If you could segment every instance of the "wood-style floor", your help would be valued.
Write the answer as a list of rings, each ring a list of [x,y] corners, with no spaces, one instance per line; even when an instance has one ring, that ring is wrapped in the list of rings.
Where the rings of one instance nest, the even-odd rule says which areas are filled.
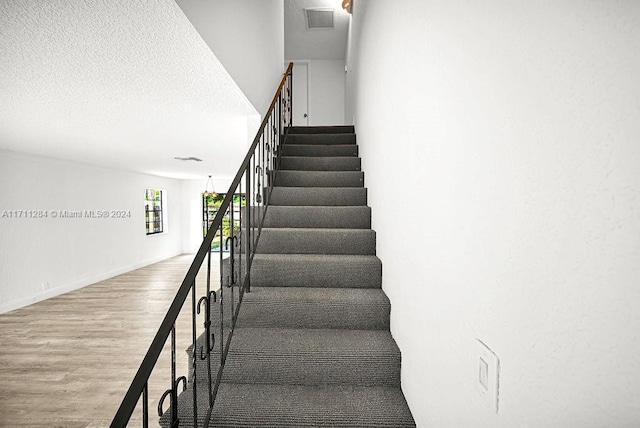
[[[107,427],[115,413],[192,260],[193,255],[183,255],[103,281],[79,290],[1,315],[0,322],[0,427]],[[190,296],[177,324],[177,375],[186,375],[188,365],[185,351],[191,340]],[[163,391],[170,386],[170,358],[168,342],[158,364],[164,370],[156,370],[149,383],[151,417],[157,410],[157,402]],[[141,426],[141,412],[137,409],[129,426]],[[151,419],[150,426],[155,426],[155,419]]]

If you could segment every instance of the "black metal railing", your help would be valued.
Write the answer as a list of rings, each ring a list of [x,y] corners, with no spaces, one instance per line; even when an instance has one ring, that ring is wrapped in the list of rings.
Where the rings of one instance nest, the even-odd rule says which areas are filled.
[[[189,425],[207,427],[216,397],[239,310],[245,292],[250,292],[250,279],[251,265],[266,213],[279,160],[280,146],[292,122],[292,64],[289,64],[255,138],[215,216],[208,226],[208,231],[153,340],[111,423],[111,427],[125,427],[138,408],[142,415],[142,427],[149,425],[149,383],[151,375],[162,368],[157,365],[167,341],[170,340],[170,378],[167,389],[158,399],[158,414],[162,416],[163,424],[173,427],[179,427],[178,395],[191,387],[192,398],[185,402],[194,409],[189,415]],[[191,345],[189,349],[189,378],[177,375],[176,352],[176,327],[178,319],[189,296],[191,301]],[[212,246],[217,248],[220,275],[216,278],[212,277]],[[202,407],[203,400],[208,408],[206,413]],[[165,411],[166,399],[170,402]],[[218,240],[218,245],[213,246],[214,240]],[[204,381],[197,378],[205,375]]]

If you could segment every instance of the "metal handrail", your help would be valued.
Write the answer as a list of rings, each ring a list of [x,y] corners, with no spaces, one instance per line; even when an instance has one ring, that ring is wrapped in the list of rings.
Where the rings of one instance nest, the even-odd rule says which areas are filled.
[[[143,425],[148,427],[148,381],[168,339],[171,335],[172,368],[172,386],[163,396],[171,396],[171,413],[172,425],[177,424],[177,388],[181,380],[186,390],[186,378],[180,376],[176,381],[175,354],[175,324],[190,292],[192,291],[193,311],[193,342],[195,346],[195,311],[196,277],[207,256],[210,270],[211,246],[218,230],[222,231],[223,219],[231,207],[231,224],[232,236],[234,224],[233,220],[234,196],[238,194],[237,189],[242,189],[242,181],[245,177],[246,213],[246,234],[244,246],[246,267],[245,277],[241,279],[237,306],[232,309],[234,322],[244,293],[250,291],[250,269],[253,258],[253,248],[259,236],[268,204],[273,178],[274,166],[279,158],[278,147],[292,121],[292,76],[293,62],[287,68],[250,148],[240,166],[218,211],[210,225],[208,231],[140,365],[111,423],[111,427],[124,427],[130,419],[142,395],[143,401]],[[221,337],[221,360],[212,399],[210,395],[209,415],[211,410],[221,375],[233,330],[233,324],[227,338],[226,350]],[[256,231],[252,234],[253,224],[251,220],[252,208],[257,206],[262,208],[262,215]],[[209,305],[215,298],[215,293],[209,290],[210,273],[208,269],[206,298],[201,298],[197,306],[200,314],[200,303],[204,300]],[[256,185],[255,176],[261,185],[261,180],[268,182],[269,194],[262,198],[263,189],[258,189],[257,198],[252,190]],[[194,345],[193,354],[200,356]],[[212,391],[211,378],[208,391]],[[264,134],[270,124],[269,134]],[[269,162],[274,162],[269,172]],[[212,347],[206,352],[210,357]],[[208,335],[210,326],[206,325]],[[211,324],[210,317],[206,322]]]

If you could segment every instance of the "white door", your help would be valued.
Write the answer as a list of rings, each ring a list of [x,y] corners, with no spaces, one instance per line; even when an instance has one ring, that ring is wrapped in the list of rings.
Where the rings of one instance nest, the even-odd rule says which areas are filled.
[[[306,126],[309,124],[308,109],[308,63],[294,63],[293,72],[293,126]]]

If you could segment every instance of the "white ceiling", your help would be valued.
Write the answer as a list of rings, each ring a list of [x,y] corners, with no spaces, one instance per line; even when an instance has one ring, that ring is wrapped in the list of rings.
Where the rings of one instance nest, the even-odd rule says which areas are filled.
[[[305,59],[344,59],[346,51],[349,21],[349,14],[341,8],[342,0],[284,0],[285,14],[284,20],[285,26],[285,56],[286,60]],[[304,8],[333,8],[335,29],[327,29],[307,30]]]
[[[233,176],[248,147],[247,121],[254,123],[259,115],[173,0],[128,1],[124,0],[0,0],[0,148],[175,178],[204,178],[214,170],[217,176]],[[285,59],[345,59],[349,17],[341,7],[341,0],[284,0]],[[335,9],[335,30],[306,30],[303,8],[328,7]],[[176,156],[201,158],[203,162],[177,161]]]
[[[87,0],[1,0],[0,8],[0,148],[95,164],[115,168],[179,178],[201,178],[214,170],[223,175],[233,175],[247,148],[247,118],[258,114],[201,38],[173,0],[154,0],[150,2]],[[173,160],[175,156],[194,156],[205,160],[198,163]]]

